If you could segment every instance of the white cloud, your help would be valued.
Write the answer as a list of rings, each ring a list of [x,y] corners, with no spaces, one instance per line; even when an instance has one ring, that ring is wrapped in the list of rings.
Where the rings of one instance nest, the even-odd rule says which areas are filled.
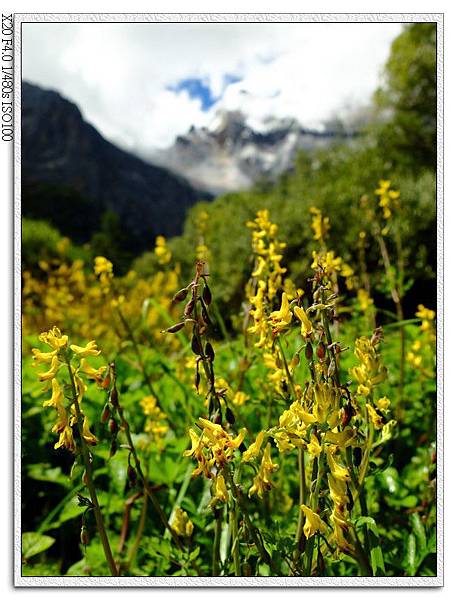
[[[23,77],[33,82],[56,89],[79,105],[85,117],[107,137],[128,148],[141,150],[170,144],[176,135],[184,132],[193,124],[197,126],[207,124],[218,107],[241,109],[256,122],[267,115],[294,116],[307,126],[316,126],[347,104],[358,105],[366,103],[377,85],[379,72],[388,55],[391,42],[401,29],[401,24],[364,23],[356,24],[293,23],[167,24],[34,23],[23,25]],[[187,77],[197,77],[209,82],[214,97],[222,94],[225,73],[239,75],[243,80],[228,86],[222,99],[207,112],[202,112],[200,99],[190,98],[186,92],[175,93],[167,90],[167,86]]]

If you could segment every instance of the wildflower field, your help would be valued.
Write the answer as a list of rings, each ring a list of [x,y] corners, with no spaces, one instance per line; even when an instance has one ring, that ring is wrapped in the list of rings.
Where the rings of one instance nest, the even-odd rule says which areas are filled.
[[[195,204],[188,213],[182,235],[169,239],[157,235],[143,255],[132,256],[117,221],[108,217],[90,242],[81,247],[50,220],[22,219],[22,576],[304,576],[436,576],[436,155],[435,24],[409,24],[395,41],[375,101],[384,113],[360,139],[310,154],[300,152],[294,169],[273,182]]]
[[[403,315],[403,259],[398,218],[402,197],[389,181],[381,180],[375,192],[360,199],[362,222],[355,244],[357,264],[346,262],[328,244],[333,221],[313,205],[305,216],[311,223],[311,249],[302,289],[284,265],[288,248],[268,210],[260,210],[245,224],[250,252],[249,276],[238,313],[224,316],[215,300],[214,258],[207,246],[208,212],[199,212],[197,257],[190,277],[184,278],[164,238],[157,238],[154,254],[159,270],[145,278],[132,271],[116,278],[112,262],[98,255],[90,272],[80,260],[68,261],[64,239],[59,248],[60,257],[39,262],[40,276],[24,271],[23,308],[23,428],[24,500],[23,574],[72,575],[207,575],[250,576],[431,575],[435,573],[435,312],[419,302],[412,318]],[[373,298],[373,283],[365,264],[369,242],[378,244],[382,280],[393,307],[381,314]]]

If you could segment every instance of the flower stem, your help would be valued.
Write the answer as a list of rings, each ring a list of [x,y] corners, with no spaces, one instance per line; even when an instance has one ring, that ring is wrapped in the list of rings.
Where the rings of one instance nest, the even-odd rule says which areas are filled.
[[[215,522],[214,541],[213,545],[212,568],[212,576],[219,576],[220,572],[220,544],[222,524],[222,509],[215,509]]]
[[[109,541],[105,527],[93,479],[93,475],[89,449],[83,437],[83,418],[78,401],[77,392],[71,365],[68,356],[66,356],[66,362],[68,369],[72,390],[73,407],[75,408],[77,428],[79,433],[81,452],[85,468],[86,476],[86,482],[93,507],[97,527],[102,544],[105,556],[112,576],[119,576],[118,569],[113,557]]]

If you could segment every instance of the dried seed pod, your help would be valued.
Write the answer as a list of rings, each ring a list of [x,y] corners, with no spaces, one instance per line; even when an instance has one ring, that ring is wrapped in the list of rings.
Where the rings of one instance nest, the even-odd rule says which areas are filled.
[[[310,362],[312,360],[313,356],[313,348],[311,343],[309,342],[308,342],[305,348],[305,355],[306,359]]]
[[[206,324],[211,325],[211,320],[205,307],[203,303],[202,306],[202,317]]]
[[[349,423],[351,419],[356,413],[351,403],[348,402],[343,408],[342,425],[344,427],[346,427]]]
[[[323,360],[325,356],[326,352],[325,346],[323,342],[320,342],[317,347],[316,353],[318,358],[321,360]]]
[[[184,311],[184,316],[187,317],[191,316],[192,313],[195,305],[195,301],[194,298],[191,298],[189,302],[186,305]]]
[[[134,487],[135,486],[137,481],[137,477],[136,470],[130,465],[129,464],[127,471],[127,476],[129,481],[130,487]]]
[[[108,421],[111,415],[111,412],[109,404],[108,403],[104,406],[101,417],[101,422],[104,424]]]
[[[166,333],[175,333],[179,331],[185,326],[185,322],[180,322],[176,324],[163,331]]]
[[[213,422],[217,424],[222,424],[222,415],[221,411],[218,411],[216,414],[216,415]]]
[[[225,415],[226,419],[230,424],[234,424],[235,422],[235,418],[234,414],[230,408],[228,406],[226,409]]]
[[[114,435],[118,430],[118,426],[116,420],[113,418],[112,417],[109,421],[109,429],[110,433]]]
[[[200,375],[198,363],[196,363],[195,382],[195,386],[197,393],[199,393],[200,377]]]
[[[111,404],[115,407],[117,407],[119,406],[117,389],[116,386],[114,386],[110,394],[110,400]]]
[[[209,360],[213,362],[215,358],[215,354],[212,346],[210,342],[207,342],[205,346],[205,354]]]
[[[114,438],[111,443],[110,450],[109,458],[111,458],[116,454],[118,447],[116,439]]]
[[[194,354],[198,355],[202,355],[202,347],[197,335],[193,334],[191,345],[191,348]]]
[[[211,291],[207,283],[206,285],[206,282],[203,290],[202,297],[206,305],[208,306],[211,304],[212,296]]]
[[[89,539],[87,531],[84,525],[81,528],[80,535],[80,539],[81,543],[85,546],[89,543]]]
[[[110,386],[111,380],[111,379],[110,375],[109,370],[101,384],[102,389],[106,389]]]
[[[181,302],[185,300],[189,291],[189,288],[183,288],[177,292],[173,297],[172,301],[175,303]]]
[[[336,361],[332,360],[329,365],[328,370],[327,376],[329,377],[329,378],[333,376],[336,370],[335,367],[335,362]]]
[[[353,462],[356,467],[359,467],[361,463],[362,457],[362,451],[360,447],[355,447],[353,450]]]

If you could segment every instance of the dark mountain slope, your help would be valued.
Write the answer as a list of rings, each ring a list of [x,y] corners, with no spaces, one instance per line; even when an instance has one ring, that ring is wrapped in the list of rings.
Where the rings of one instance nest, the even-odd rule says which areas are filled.
[[[130,237],[130,249],[137,252],[149,247],[155,235],[162,234],[169,237],[180,233],[187,209],[207,194],[196,191],[187,181],[163,168],[156,167],[118,148],[103,138],[96,129],[85,121],[76,105],[65,99],[58,93],[24,82],[22,88],[22,206],[24,216],[49,219],[65,234],[86,242],[99,226],[102,217],[106,212],[118,214],[123,231]]]

